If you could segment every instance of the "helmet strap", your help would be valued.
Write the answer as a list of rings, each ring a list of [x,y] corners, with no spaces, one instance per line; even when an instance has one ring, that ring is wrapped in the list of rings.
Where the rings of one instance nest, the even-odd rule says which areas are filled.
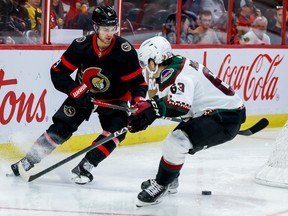
[[[156,64],[155,69],[154,71],[151,71],[148,66],[147,64],[146,69],[152,78],[157,72],[158,70],[158,64]]]
[[[99,32],[99,26],[98,25],[94,23],[93,25],[93,29],[97,35]]]

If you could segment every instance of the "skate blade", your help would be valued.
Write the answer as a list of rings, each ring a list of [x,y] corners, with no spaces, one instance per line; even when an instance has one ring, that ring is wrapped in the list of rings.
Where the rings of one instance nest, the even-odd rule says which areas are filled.
[[[168,194],[174,194],[178,193],[178,192],[177,188],[173,189],[169,189],[168,187]]]
[[[162,196],[161,198],[153,202],[148,202],[150,203],[146,202],[143,202],[139,200],[138,199],[138,204],[137,202],[136,207],[144,207],[149,206],[156,205],[162,202],[163,198]]]
[[[27,181],[29,181],[29,177],[30,177],[29,173],[25,171],[25,170],[21,163],[20,163],[18,167],[19,173],[21,177]]]
[[[70,179],[73,181],[75,181],[73,182],[80,185],[84,185],[90,182],[90,179],[88,177],[82,176],[78,176],[78,175],[73,173],[72,175],[74,176]]]

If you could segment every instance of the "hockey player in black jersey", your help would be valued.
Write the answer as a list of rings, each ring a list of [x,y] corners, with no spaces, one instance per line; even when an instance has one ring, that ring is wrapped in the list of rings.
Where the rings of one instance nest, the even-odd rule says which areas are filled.
[[[103,131],[92,143],[102,139],[110,134],[127,126],[128,116],[126,112],[100,107],[96,109],[90,100],[96,99],[101,102],[106,102],[127,107],[129,100],[132,104],[144,98],[147,92],[147,85],[142,74],[142,70],[139,63],[136,51],[128,41],[116,35],[119,27],[118,19],[115,11],[110,6],[100,6],[93,11],[92,18],[95,34],[90,35],[75,39],[61,57],[51,68],[51,79],[56,89],[68,95],[67,98],[53,117],[53,123],[36,141],[32,146],[24,158],[11,166],[13,172],[17,177],[19,174],[18,166],[23,166],[25,171],[30,170],[35,164],[40,162],[45,156],[49,154],[59,145],[68,140],[84,120],[88,120],[93,111],[97,112]],[[75,183],[81,184],[85,184],[93,180],[93,176],[91,173],[92,168],[97,166],[101,161],[108,157],[120,142],[124,140],[126,134],[124,134],[88,152],[78,165],[72,171]],[[77,72],[75,80],[70,76],[76,69]]]

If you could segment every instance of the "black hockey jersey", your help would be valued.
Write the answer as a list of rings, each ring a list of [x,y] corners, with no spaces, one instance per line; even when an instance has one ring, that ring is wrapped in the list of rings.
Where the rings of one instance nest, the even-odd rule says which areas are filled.
[[[137,53],[131,44],[125,39],[115,35],[112,40],[111,45],[106,50],[102,51],[99,50],[96,42],[97,38],[97,34],[94,34],[75,39],[69,47],[63,54],[60,59],[51,68],[51,79],[56,89],[69,95],[71,91],[84,82],[89,88],[91,92],[95,94],[95,99],[106,102],[116,100],[127,101],[141,97],[145,97],[148,88],[143,76],[141,67],[139,65]],[[74,80],[70,75],[77,69],[77,74]]]

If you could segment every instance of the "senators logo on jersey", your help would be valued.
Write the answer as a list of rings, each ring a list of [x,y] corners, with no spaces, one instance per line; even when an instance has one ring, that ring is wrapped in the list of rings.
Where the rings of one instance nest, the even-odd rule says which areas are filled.
[[[85,41],[86,37],[87,36],[83,36],[83,37],[78,38],[77,37],[76,42],[80,43],[84,41]]]
[[[127,42],[123,43],[121,45],[122,50],[126,52],[132,51],[130,50],[132,49],[131,45]]]
[[[75,116],[76,112],[76,109],[72,106],[70,106],[64,105],[64,112],[67,117],[71,117]]]
[[[108,78],[102,74],[101,75],[101,70],[103,69],[96,67],[90,67],[92,68],[87,68],[83,73],[83,81],[88,87],[92,93],[95,93],[104,92],[109,88],[110,84],[110,82]]]

